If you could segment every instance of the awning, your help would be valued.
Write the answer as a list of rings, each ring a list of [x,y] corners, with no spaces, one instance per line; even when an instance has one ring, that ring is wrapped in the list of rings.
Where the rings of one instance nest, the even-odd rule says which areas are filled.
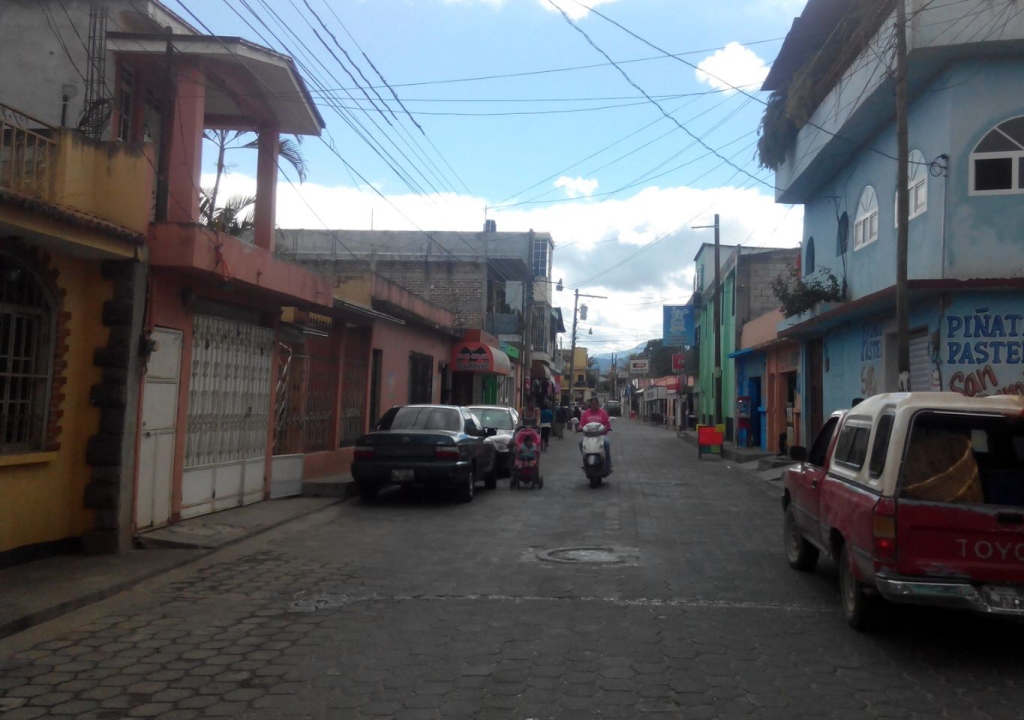
[[[451,358],[452,370],[456,372],[473,372],[506,375],[511,374],[511,364],[507,355],[497,348],[478,342],[460,342],[453,347]]]
[[[551,368],[541,360],[533,359],[531,369],[531,377],[535,379],[542,379],[551,380],[552,378]]]

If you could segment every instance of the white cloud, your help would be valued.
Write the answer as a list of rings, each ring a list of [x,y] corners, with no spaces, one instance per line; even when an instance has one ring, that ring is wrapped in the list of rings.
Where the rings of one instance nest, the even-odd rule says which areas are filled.
[[[640,340],[661,336],[661,305],[686,302],[692,290],[693,258],[702,243],[714,241],[712,230],[693,230],[691,225],[709,225],[715,212],[721,214],[721,241],[727,245],[795,247],[802,236],[802,210],[775,204],[771,196],[752,189],[723,188],[650,187],[627,199],[598,199],[488,212],[500,231],[550,231],[555,241],[553,278],[563,279],[567,288],[582,287],[586,292],[610,297],[588,303],[591,313],[582,327],[581,343],[597,352],[629,348]],[[306,183],[295,187],[282,183],[278,188],[277,224],[282,228],[341,229],[370,229],[392,230],[455,230],[475,232],[482,228],[487,199],[445,194],[426,197],[396,194],[387,196],[416,226],[371,190]],[[236,173],[223,178],[221,196],[255,192],[255,180]],[[554,301],[571,315],[572,297],[569,291],[554,294]],[[212,185],[213,178],[204,176],[203,187]]]
[[[716,89],[722,90],[728,95],[736,92],[735,88],[758,88],[767,76],[769,70],[765,62],[751,50],[736,42],[731,42],[722,49],[707,57],[700,62],[695,73],[697,80]]]
[[[554,188],[564,188],[567,197],[572,198],[592,195],[598,186],[598,181],[596,178],[588,179],[578,176],[574,178],[563,176],[554,181]]]
[[[581,0],[578,2],[575,0],[537,0],[546,10],[557,13],[559,9],[563,11],[573,20],[581,20],[589,14],[589,8],[595,8],[600,5],[608,4],[616,0]]]

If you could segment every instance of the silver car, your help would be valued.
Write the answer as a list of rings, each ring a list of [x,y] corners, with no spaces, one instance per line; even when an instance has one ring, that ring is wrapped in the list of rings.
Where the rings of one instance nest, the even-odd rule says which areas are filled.
[[[497,454],[496,465],[497,472],[502,476],[508,476],[511,472],[511,462],[513,449],[513,437],[518,421],[518,413],[512,408],[493,405],[479,405],[466,407],[480,420],[482,426],[486,428],[492,428],[497,432],[494,436],[485,438],[485,442],[494,445]]]

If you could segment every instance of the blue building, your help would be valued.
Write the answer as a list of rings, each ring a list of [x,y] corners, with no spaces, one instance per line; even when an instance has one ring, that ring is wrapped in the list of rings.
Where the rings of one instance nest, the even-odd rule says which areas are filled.
[[[909,187],[909,286],[911,294],[911,390],[949,390],[971,396],[1024,391],[1024,94],[1011,90],[1024,84],[1024,19],[1018,11],[983,0],[954,3],[908,3]],[[803,437],[812,437],[829,412],[850,406],[852,400],[897,389],[895,303],[897,142],[895,125],[894,56],[895,4],[888,0],[810,0],[791,31],[762,89],[772,91],[762,139],[762,162],[776,170],[776,201],[805,206],[800,271],[805,282],[835,274],[841,291],[835,302],[824,302],[779,324],[779,337],[798,340],[802,347]]]

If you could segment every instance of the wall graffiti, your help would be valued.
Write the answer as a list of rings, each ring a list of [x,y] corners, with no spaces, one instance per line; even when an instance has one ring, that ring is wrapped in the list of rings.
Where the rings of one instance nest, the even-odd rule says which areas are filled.
[[[945,345],[944,362],[948,367],[949,377],[948,389],[970,397],[997,394],[1024,395],[1024,313],[991,311],[988,305],[966,312],[950,313],[944,319]]]
[[[861,362],[866,362],[879,361],[882,356],[882,348],[883,326],[880,321],[869,322],[864,324],[862,334]]]
[[[860,394],[863,399],[877,394],[877,389],[875,377],[875,369],[873,365],[866,364],[861,367],[861,381]]]

